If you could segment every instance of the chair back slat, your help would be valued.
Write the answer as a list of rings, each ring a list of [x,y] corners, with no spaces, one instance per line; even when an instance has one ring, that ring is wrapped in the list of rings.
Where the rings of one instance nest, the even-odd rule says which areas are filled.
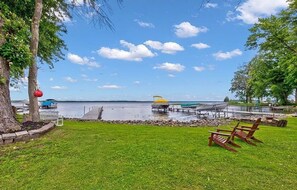
[[[231,137],[230,135],[227,139],[227,141],[229,141],[234,138],[233,137],[235,134],[236,130],[240,123],[240,120],[235,127],[233,129],[231,133]]]
[[[261,118],[258,118],[254,123],[252,127],[251,128],[251,129],[247,135],[247,138],[252,137],[255,132],[258,128],[258,127],[261,122]]]

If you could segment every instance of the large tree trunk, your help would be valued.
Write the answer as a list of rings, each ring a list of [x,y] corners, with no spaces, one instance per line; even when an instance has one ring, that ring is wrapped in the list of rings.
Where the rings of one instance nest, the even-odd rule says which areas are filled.
[[[289,95],[284,92],[284,94],[283,92],[280,96],[280,101],[281,105],[288,105],[289,104],[288,97]]]
[[[297,104],[297,87],[295,90],[295,104]]]
[[[248,95],[246,93],[245,96],[245,103],[250,103],[248,102],[249,100]]]
[[[5,132],[5,133],[14,131],[19,130],[21,129],[19,124],[15,118],[14,115],[11,104],[9,86],[10,75],[8,62],[1,57],[0,58],[0,108],[0,132]],[[0,34],[2,34],[3,21],[0,17]],[[0,46],[4,43],[4,39],[0,39]]]
[[[30,67],[29,68],[28,87],[29,103],[29,116],[32,121],[37,122],[40,120],[39,112],[38,99],[37,97],[34,97],[34,92],[37,88],[37,63],[36,58],[37,60],[37,55],[39,39],[39,27],[42,13],[43,1],[41,0],[35,0],[35,6],[34,15],[33,15],[31,28],[32,36],[31,41],[30,48],[32,55],[32,63]]]

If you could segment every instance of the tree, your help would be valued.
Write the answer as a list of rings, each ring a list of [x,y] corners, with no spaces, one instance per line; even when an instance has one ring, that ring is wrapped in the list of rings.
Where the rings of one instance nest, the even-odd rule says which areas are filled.
[[[30,119],[35,122],[39,121],[39,110],[38,101],[36,97],[35,98],[33,94],[37,87],[37,64],[36,62],[38,49],[39,37],[39,24],[41,20],[42,13],[43,1],[41,0],[35,0],[35,5],[34,14],[32,18],[32,25],[31,30],[32,34],[31,43],[31,51],[33,56],[31,66],[30,64],[29,73],[28,93],[29,95],[29,111]],[[110,9],[106,0],[83,0],[83,5],[77,7],[84,11],[88,13],[90,12],[95,13],[93,19],[94,22],[112,27],[111,21],[106,13],[105,8]],[[79,5],[79,1],[73,0],[70,5],[66,4],[64,0],[54,0],[50,1],[43,2],[48,5],[46,10],[54,10],[55,12],[46,16],[53,15],[56,19],[59,23],[62,20],[58,18],[62,15],[70,16],[69,11],[71,5],[75,8]],[[118,0],[119,3],[122,0]]]
[[[37,60],[36,62],[39,42],[39,30],[40,22],[42,14],[43,1],[41,0],[35,0],[35,4],[34,13],[32,18],[31,29],[31,35],[30,48],[32,55],[31,64],[29,68],[28,86],[29,104],[29,116],[30,120],[36,122],[40,120],[39,111],[38,98],[34,96],[34,91],[36,90],[37,86]]]
[[[30,65],[32,67],[30,77],[33,82],[28,83],[33,85],[28,88],[34,91],[36,87],[37,67],[37,61],[48,63],[50,67],[53,67],[53,63],[59,59],[63,58],[62,50],[66,48],[65,42],[61,39],[61,33],[67,33],[63,23],[63,17],[70,17],[69,11],[76,7],[77,1],[75,0],[68,4],[69,1],[59,0],[48,0],[43,2],[42,0],[29,0],[25,1],[21,0],[0,0],[0,46],[0,102],[0,131],[4,132],[17,130],[20,126],[13,117],[10,99],[9,89],[10,77],[19,78],[23,73],[24,69]],[[106,25],[112,28],[112,25],[104,8],[110,9],[106,0],[84,0],[83,3],[89,6],[78,6],[86,11],[93,11],[95,20],[100,24]],[[33,109],[30,109],[30,115],[34,115],[34,122],[39,120],[37,105],[37,101],[32,100]],[[15,24],[19,22],[17,30],[9,30],[7,26]],[[31,24],[31,31],[36,34],[28,33]],[[29,47],[34,55],[30,54]],[[34,93],[29,91],[29,95]],[[31,47],[29,44],[31,38]],[[4,6],[5,10],[3,15]],[[11,42],[17,42],[16,44]]]
[[[14,117],[13,112],[11,105],[9,86],[10,84],[10,78],[19,78],[23,73],[23,69],[27,67],[31,56],[29,49],[28,37],[30,34],[28,33],[29,29],[22,18],[11,12],[8,7],[4,3],[0,2],[0,132],[9,132],[21,129],[19,124]]]
[[[281,104],[287,104],[288,102],[287,98],[295,89],[295,102],[297,103],[297,55],[297,16],[296,12],[297,8],[295,1],[291,1],[290,7],[277,15],[262,19],[259,19],[259,23],[256,23],[250,30],[251,34],[248,39],[246,45],[250,49],[257,49],[263,60],[270,64],[266,71],[268,79],[265,79],[269,88],[271,95],[279,99]],[[253,80],[255,84],[258,80]]]
[[[229,97],[227,95],[224,99],[224,102],[229,102]]]
[[[34,91],[36,87],[33,85],[37,85],[37,66],[36,62],[37,56],[40,62],[45,62],[52,66],[54,61],[59,59],[63,57],[62,51],[66,46],[61,38],[60,33],[65,33],[66,31],[63,24],[59,24],[62,18],[58,15],[64,13],[62,14],[66,16],[70,15],[64,10],[67,10],[67,4],[62,0],[50,0],[46,1],[45,5],[46,11],[44,15],[42,20],[40,20],[42,7],[42,1],[38,1],[34,2],[34,0],[29,1],[16,0],[0,1],[4,5],[9,9],[23,21],[22,25],[27,26],[27,31],[30,31],[30,24],[32,33],[26,34],[26,45],[30,47],[32,54],[29,55],[35,54],[29,59],[27,59],[26,67],[14,67],[22,71],[29,66],[31,71],[29,71],[31,75],[29,78],[29,90]],[[30,105],[35,107],[30,109],[31,116],[32,114],[35,122],[39,120],[38,103],[37,99],[33,96],[33,92],[28,94],[32,103]],[[10,109],[7,107],[10,106],[10,97],[8,97],[9,100],[8,104],[4,110]],[[34,10],[36,10],[34,16],[33,14]],[[39,24],[41,26],[39,32]],[[39,41],[39,36],[42,41]],[[33,19],[31,24],[31,18]],[[11,115],[10,118],[14,118]]]
[[[249,85],[248,81],[249,75],[248,77],[249,69],[249,65],[245,65],[241,67],[240,66],[239,70],[234,73],[234,76],[231,82],[231,87],[229,90],[233,93],[235,93],[235,96],[239,98],[240,100],[244,100],[247,103],[251,102],[252,97],[250,96],[252,95],[251,88]]]
[[[280,104],[287,104],[288,102],[287,98],[292,92],[292,85],[288,83],[292,80],[287,80],[289,75],[288,70],[284,65],[283,60],[280,59],[280,57],[276,57],[273,59],[267,59],[267,54],[265,55],[258,55],[251,60],[250,64],[250,70],[248,74],[249,76],[248,83],[252,90],[253,96],[259,99],[263,97],[272,96],[279,100]]]
[[[259,99],[269,96],[269,72],[266,71],[269,71],[271,66],[270,67],[269,61],[265,60],[264,56],[258,55],[252,59],[249,63],[250,66],[250,70],[248,74],[249,76],[248,83],[252,90],[253,96],[253,97],[257,97]]]

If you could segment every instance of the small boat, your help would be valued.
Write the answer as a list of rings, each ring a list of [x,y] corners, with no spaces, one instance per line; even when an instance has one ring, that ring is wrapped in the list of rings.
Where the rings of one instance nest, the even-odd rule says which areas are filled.
[[[161,96],[154,96],[154,98],[153,96],[154,100],[151,106],[152,106],[152,109],[164,109],[164,110],[168,108],[169,107],[169,103],[168,100],[165,99]]]
[[[228,104],[226,103],[218,103],[216,104],[201,104],[196,107],[196,111],[217,111],[222,110],[226,108]]]
[[[57,101],[53,99],[46,99],[46,100],[41,102],[41,108],[49,109],[53,109],[57,108]]]
[[[183,104],[180,104],[181,108],[195,108],[200,104],[196,103],[187,103]]]

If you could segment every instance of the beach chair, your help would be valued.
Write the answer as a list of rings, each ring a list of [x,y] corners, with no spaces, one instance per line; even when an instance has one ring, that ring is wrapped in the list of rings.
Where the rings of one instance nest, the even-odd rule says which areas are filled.
[[[234,130],[232,130],[217,129],[217,131],[216,132],[208,131],[212,134],[211,135],[209,138],[209,142],[208,146],[211,146],[213,142],[226,149],[233,152],[238,152],[235,149],[227,145],[229,144],[236,147],[240,148],[240,146],[233,142],[234,137],[233,136],[235,132],[236,128],[232,129]],[[223,132],[228,132],[228,134],[224,133],[220,133]],[[239,122],[238,122],[236,127],[239,125]]]
[[[253,124],[251,127],[247,126],[239,126],[234,127],[235,131],[232,137],[232,139],[233,141],[235,136],[241,139],[249,144],[256,146],[256,144],[249,139],[251,139],[257,142],[263,143],[263,142],[256,138],[254,136],[255,131],[260,129],[258,127],[261,122],[261,118],[258,118]]]
[[[40,112],[40,120],[45,121],[55,121],[55,125],[58,126],[63,126],[63,116],[59,115],[59,112],[57,111],[44,111]]]

